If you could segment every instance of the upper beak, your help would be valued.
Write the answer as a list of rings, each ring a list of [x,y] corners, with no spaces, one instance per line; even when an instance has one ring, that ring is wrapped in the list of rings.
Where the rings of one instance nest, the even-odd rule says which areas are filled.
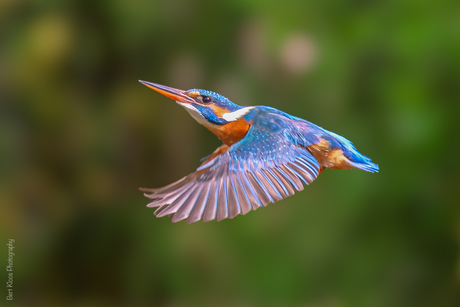
[[[185,91],[166,86],[154,83],[141,80],[138,81],[150,88],[168,97],[180,102],[189,103],[193,101],[193,99],[187,95]]]

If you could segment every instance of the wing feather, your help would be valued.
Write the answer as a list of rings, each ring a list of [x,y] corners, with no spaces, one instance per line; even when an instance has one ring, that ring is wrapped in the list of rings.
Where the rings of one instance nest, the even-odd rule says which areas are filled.
[[[235,183],[236,193],[239,200],[239,202],[241,210],[241,214],[245,215],[247,213],[251,210],[251,202],[248,197],[248,193],[245,188],[242,182],[241,181],[239,174],[235,174],[233,182]]]
[[[296,128],[284,126],[284,122],[278,119],[279,114],[270,113],[269,116],[263,114],[253,120],[253,124],[244,138],[231,146],[224,145],[208,158],[204,162],[195,172],[167,186],[156,189],[148,189],[142,188],[144,195],[152,200],[147,206],[156,207],[155,216],[160,217],[172,215],[172,221],[177,222],[186,218],[189,224],[200,220],[205,221],[231,219],[240,214],[244,214],[292,195],[297,191],[303,190],[303,183],[308,185],[318,176],[320,169],[319,163],[307,148],[308,142],[316,139],[302,137],[295,133],[289,133]]]
[[[263,206],[265,206],[269,203],[273,203],[274,201],[271,195],[263,183],[262,183],[260,178],[258,172],[252,172],[254,173],[249,173],[249,175],[250,181],[252,185],[256,190],[257,196],[262,200]]]
[[[238,174],[240,179],[242,179],[241,181],[241,185],[245,187],[245,191],[247,191],[247,195],[253,210],[255,210],[260,207],[264,206],[253,186],[250,182],[247,175],[243,173],[244,174]]]
[[[284,197],[283,198],[290,196],[291,196],[294,194],[294,190],[291,185],[283,176],[279,171],[277,168],[275,168],[267,170],[275,180],[276,180],[278,184],[282,189],[284,193]]]
[[[220,221],[228,217],[228,203],[227,178],[226,176],[221,178],[220,183],[220,188],[221,192],[218,196],[217,211],[217,221]]]
[[[189,217],[188,217],[187,221],[189,224],[197,221],[201,220],[209,197],[211,182],[205,182],[202,189],[200,194],[196,201],[195,205],[191,212]]]
[[[275,201],[278,201],[284,198],[284,197],[281,192],[279,187],[274,179],[272,178],[271,177],[268,171],[268,169],[263,169],[259,171],[269,185],[271,189],[270,190],[273,194]]]
[[[277,170],[277,171],[281,173],[281,178],[286,178],[298,192],[303,190],[303,186],[302,182],[297,175],[290,170],[286,165],[280,165]]]
[[[193,190],[193,191],[187,199],[174,215],[172,219],[172,222],[178,222],[184,219],[188,218],[192,210],[196,203],[197,199],[198,198],[203,187],[202,185]]]
[[[232,219],[242,212],[240,207],[239,200],[234,183],[233,178],[234,178],[234,174],[232,174],[232,175],[228,177],[227,187],[228,191],[228,216],[231,220]]]
[[[275,187],[282,199],[288,197],[288,192],[286,188],[279,178],[277,178],[277,177],[272,170],[277,169],[275,168],[271,169],[262,170],[267,178],[270,180]]]
[[[174,200],[168,208],[167,208],[158,215],[156,216],[160,217],[175,213],[176,213],[179,208],[185,203],[190,195],[194,190],[195,189],[189,188],[188,190]]]
[[[202,219],[204,222],[213,220],[216,218],[217,204],[218,199],[217,198],[219,191],[219,182],[211,182],[209,197]]]

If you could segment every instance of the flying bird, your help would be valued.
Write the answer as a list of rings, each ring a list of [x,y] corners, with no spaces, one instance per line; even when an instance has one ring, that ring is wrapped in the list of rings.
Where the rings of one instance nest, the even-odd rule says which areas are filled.
[[[191,174],[165,187],[154,189],[140,188],[146,197],[152,200],[146,207],[157,207],[154,213],[157,217],[172,216],[172,223],[187,219],[188,223],[204,221],[231,219],[290,196],[304,188],[303,184],[311,184],[325,168],[338,169],[359,169],[369,172],[378,172],[379,168],[371,159],[359,153],[349,140],[305,120],[267,106],[239,106],[223,96],[211,91],[199,89],[181,90],[150,82],[139,80],[144,85],[174,100],[186,109],[194,119],[215,134],[223,143]]]

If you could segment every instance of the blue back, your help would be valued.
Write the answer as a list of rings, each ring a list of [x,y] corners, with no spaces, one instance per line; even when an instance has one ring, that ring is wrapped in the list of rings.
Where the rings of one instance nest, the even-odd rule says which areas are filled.
[[[293,143],[305,146],[311,145],[319,143],[321,139],[328,141],[332,149],[339,149],[343,151],[344,156],[350,160],[352,165],[360,169],[371,172],[375,172],[379,170],[379,166],[371,162],[371,159],[361,154],[348,139],[334,133],[305,120],[291,115],[271,107],[263,106],[257,106],[257,111],[250,112],[246,116],[248,120],[256,116],[258,117],[257,124],[265,127],[269,131],[275,134],[282,133]],[[266,114],[270,116],[260,116]],[[276,142],[273,146],[277,146]]]

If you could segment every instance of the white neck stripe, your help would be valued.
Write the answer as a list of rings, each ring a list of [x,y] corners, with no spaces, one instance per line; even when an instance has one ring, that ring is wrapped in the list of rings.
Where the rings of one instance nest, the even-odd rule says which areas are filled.
[[[227,121],[228,122],[232,122],[237,120],[245,115],[251,111],[254,107],[245,107],[243,108],[233,112],[226,113],[222,115],[223,119]]]

